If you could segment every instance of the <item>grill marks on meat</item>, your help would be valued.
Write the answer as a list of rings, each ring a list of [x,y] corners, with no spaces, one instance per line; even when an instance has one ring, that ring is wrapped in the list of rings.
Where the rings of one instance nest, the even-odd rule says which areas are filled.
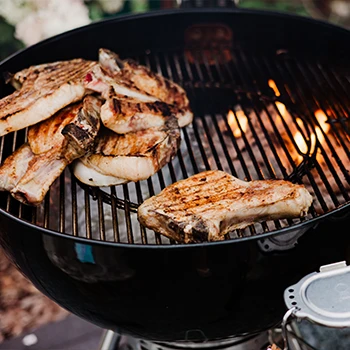
[[[89,90],[100,93],[106,100],[112,88],[115,94],[121,97],[130,97],[143,102],[152,102],[157,101],[157,98],[148,94],[148,93],[142,91],[135,86],[130,82],[125,81],[118,77],[118,78],[109,76],[102,68],[100,65],[96,65],[86,76],[84,82],[85,87]]]
[[[10,191],[17,185],[20,180],[25,174],[28,168],[30,162],[35,156],[30,147],[28,143],[25,143],[13,153],[8,157],[5,160],[0,167],[0,191]]]
[[[200,173],[184,180],[179,181],[167,187],[157,195],[146,200],[138,207],[138,218],[141,224],[148,228],[175,240],[186,243],[223,240],[224,235],[236,229],[242,229],[254,223],[269,220],[285,219],[305,216],[312,203],[312,196],[303,185],[298,185],[282,180],[258,180],[247,182],[236,178],[222,171],[214,170]]]
[[[47,120],[29,128],[28,135],[28,142],[12,155],[8,157],[0,168],[0,182],[1,186],[0,190],[5,190],[10,191],[14,198],[26,204],[33,205],[37,205],[41,203],[52,184],[63,171],[73,160],[82,156],[91,151],[100,126],[99,118],[101,103],[100,99],[93,96],[86,96],[82,102],[71,105],[63,109]],[[16,169],[15,173],[12,169]]]
[[[161,127],[157,127],[130,133],[119,135],[105,128],[101,132],[97,138],[94,152],[91,155],[83,157],[74,162],[73,170],[74,174],[81,182],[94,186],[107,186],[134,181],[145,180],[154,174],[172,159],[176,154],[180,145],[180,132],[176,118],[171,115],[166,118],[166,123]]]
[[[81,59],[74,59],[69,61],[62,61],[34,66],[23,70],[15,74],[11,79],[12,83],[18,90],[0,100],[0,136],[26,127],[37,123],[50,117],[55,113],[64,107],[83,98],[86,93],[84,82],[86,74],[98,63]]]
[[[116,55],[110,51],[100,50],[101,59],[106,58],[114,60],[114,72],[99,62],[76,59],[32,66],[13,75],[8,75],[8,81],[18,90],[0,101],[0,136],[28,126],[28,143],[6,161],[6,166],[0,167],[3,178],[2,190],[10,190],[13,196],[28,204],[38,204],[43,198],[49,187],[66,166],[78,158],[82,159],[74,163],[74,172],[80,181],[97,186],[104,186],[146,179],[155,173],[175,156],[180,144],[179,120],[186,124],[193,120],[192,111],[183,109],[185,103],[187,109],[188,100],[178,97],[185,93],[181,87],[153,73],[145,67],[134,65],[144,73],[142,84],[133,78],[129,68],[133,61],[125,62],[127,69],[121,74],[117,74]],[[99,124],[97,114],[107,128],[97,137],[96,147],[93,147]],[[91,100],[92,93],[98,93],[104,101],[103,107],[100,99],[97,108]],[[21,168],[11,173],[9,169],[22,164]],[[160,91],[148,87],[153,81]],[[76,103],[82,100],[87,94],[83,106]],[[169,89],[169,96],[165,95],[164,87]],[[176,103],[181,103],[181,108]]]
[[[120,114],[115,115],[113,108],[110,108],[111,104],[111,90],[106,94],[107,89],[106,85],[113,86],[115,94],[114,99],[131,98],[146,110],[145,114],[142,118],[142,124],[144,128],[151,127],[154,125],[153,118],[157,116],[147,113],[147,107],[144,102],[153,102],[157,101],[168,105],[168,109],[176,116],[180,127],[184,127],[192,122],[193,116],[185,90],[177,84],[159,75],[154,73],[146,67],[138,64],[134,61],[130,60],[121,61],[118,55],[111,51],[106,49],[100,49],[99,56],[100,69],[96,68],[89,76],[86,87],[95,91],[98,90],[104,94],[107,101],[102,113],[102,119],[107,118],[111,120],[113,116],[115,120],[120,120]],[[124,116],[123,120],[127,120],[127,116]],[[104,87],[102,81],[106,84]]]
[[[140,102],[139,100],[129,97],[121,97],[115,93],[114,89],[111,87],[106,101],[101,109],[101,120],[106,127],[119,134],[123,134],[136,131],[148,129],[149,128],[160,127],[165,124],[166,120],[173,112],[172,107],[162,101],[148,102]]]
[[[179,85],[160,75],[155,73],[145,66],[139,64],[135,61],[130,59],[121,60],[117,54],[105,48],[101,48],[99,51],[99,62],[104,69],[112,76],[120,76],[124,79],[131,82],[139,89],[169,104],[176,104],[180,108],[189,108],[189,102],[185,90]]]

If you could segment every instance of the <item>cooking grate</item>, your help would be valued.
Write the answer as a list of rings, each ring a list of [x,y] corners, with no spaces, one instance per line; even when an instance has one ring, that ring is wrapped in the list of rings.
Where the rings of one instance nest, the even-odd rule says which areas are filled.
[[[230,48],[203,50],[146,51],[143,55],[133,56],[139,62],[179,83],[187,90],[195,116],[193,124],[183,129],[181,147],[175,159],[148,180],[107,188],[90,188],[78,182],[67,169],[53,185],[41,206],[33,208],[20,204],[7,193],[0,193],[0,208],[19,218],[50,230],[87,239],[134,244],[176,244],[170,240],[140,226],[137,220],[137,207],[143,200],[157,193],[169,184],[204,170],[219,169],[226,171],[239,178],[247,180],[281,178],[304,183],[315,199],[308,217],[301,219],[270,221],[253,225],[243,230],[237,230],[227,235],[226,240],[266,233],[295,225],[327,213],[350,203],[350,176],[349,172],[350,146],[349,96],[350,79],[347,67],[318,62],[311,58],[294,56],[286,51],[280,51],[273,55],[253,54]],[[22,130],[2,137],[0,144],[0,160],[2,161],[25,141],[26,132]]]

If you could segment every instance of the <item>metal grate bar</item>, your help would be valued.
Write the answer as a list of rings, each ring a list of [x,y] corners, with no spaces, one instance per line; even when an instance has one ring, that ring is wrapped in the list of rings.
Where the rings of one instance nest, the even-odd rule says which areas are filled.
[[[128,185],[127,184],[123,184],[125,185],[122,185],[123,189],[123,192],[125,200],[125,218],[127,230],[127,234],[128,242],[130,243],[134,243],[134,240],[132,228],[130,214],[129,202],[130,202],[128,189]]]
[[[77,194],[77,188],[75,179],[71,175],[71,197],[72,217],[72,230],[73,236],[78,236],[78,216],[77,211],[78,213]],[[87,227],[87,232],[89,231],[90,233],[90,229],[91,225],[90,224],[88,229]],[[91,233],[89,236],[87,233],[87,237],[91,239]],[[87,221],[90,215],[86,215]],[[85,205],[86,210],[89,206],[85,204]],[[87,197],[88,202],[89,201],[89,197]]]
[[[324,86],[320,83],[319,79],[319,75],[315,75],[313,71],[310,69],[306,63],[302,64],[304,65],[299,64],[298,66],[301,71],[305,76],[309,76],[313,81],[317,83],[318,90],[321,98],[314,97],[315,104],[319,106],[323,110],[326,115],[332,113],[328,113],[328,110],[334,111],[333,115],[335,116],[336,120],[341,123],[342,127],[346,127],[346,120],[343,113],[339,111],[336,104],[330,103],[332,95],[327,89],[327,96],[324,92]],[[342,145],[343,149],[346,154],[348,159],[350,159],[350,151],[349,144],[345,145],[345,138],[340,136],[340,132],[333,121],[328,115],[329,122],[332,128],[333,134],[337,135],[337,141]],[[340,168],[344,171],[345,170],[332,145],[331,151],[332,149],[333,156],[337,161]],[[323,135],[327,140],[331,144],[325,132],[321,128]],[[350,182],[350,176],[346,170],[344,175],[348,177],[348,182]],[[311,85],[307,79],[307,84],[309,89],[311,89]],[[315,120],[319,127],[319,121]]]
[[[257,106],[261,105],[260,101],[258,97],[260,94],[260,88],[255,84],[251,84],[250,81],[252,78],[249,73],[250,67],[243,57],[238,53],[231,52],[231,54],[235,56],[237,60],[237,65],[236,72],[243,83],[243,88],[253,92],[251,99],[253,106],[252,111],[257,119],[272,152],[275,156],[276,162],[283,169],[282,163],[280,161],[270,136],[266,129],[262,120]],[[255,129],[255,128],[248,117],[248,123],[257,147],[270,177],[277,177],[270,163],[265,150]],[[261,180],[265,177],[260,170],[256,168],[257,161],[254,153],[249,145],[249,142],[244,133],[242,135],[245,141],[250,157],[253,161],[254,166],[259,177]],[[275,133],[279,136],[280,134],[276,129],[271,116],[266,107],[264,105],[264,108],[270,120]],[[274,224],[277,229],[281,227],[281,223],[275,219]],[[261,223],[264,231],[268,231],[268,227],[266,222]],[[248,115],[246,108],[242,106],[245,115]]]
[[[295,78],[298,72],[295,66],[292,66],[290,62],[285,62],[286,68],[289,74],[295,85],[295,88],[299,95],[301,100],[307,109],[309,118],[313,120],[313,111],[309,101],[302,97],[308,92],[305,90],[305,86],[300,82],[304,81],[307,85],[307,80],[303,77],[299,78],[300,84]],[[326,163],[328,169],[332,174],[334,179],[339,187],[343,191],[343,186],[339,177],[327,154],[322,145],[323,144],[318,143],[317,146],[321,149],[323,157]],[[321,176],[329,194],[335,206],[338,206],[339,204],[337,197],[332,188],[327,178],[324,173],[323,169],[316,162],[316,166]],[[329,148],[330,148],[333,155],[335,152],[333,147],[328,138],[325,139]],[[336,159],[338,163],[342,164],[339,159]],[[314,102],[316,100],[313,98]],[[336,155],[337,158],[339,157]]]
[[[65,172],[63,172],[60,177],[59,180],[59,189],[60,187],[59,196],[59,232],[64,233],[65,231]]]
[[[204,165],[206,170],[210,170],[210,165],[204,148],[199,133],[198,128],[198,124],[196,124],[196,118],[194,118],[194,123],[193,132],[197,142]],[[189,76],[193,76],[194,69],[191,69],[191,66],[188,61],[185,55],[184,57],[184,61],[186,62],[185,66]],[[196,97],[194,87],[192,83],[189,83],[190,89],[189,91],[190,93],[189,99],[195,101]],[[193,153],[192,146],[187,135],[187,128],[183,129],[183,135],[184,133],[188,149]],[[198,116],[199,114],[197,110],[197,106],[196,103],[193,107],[193,112],[195,116]],[[196,161],[194,158],[193,166],[194,170],[196,168],[195,163],[196,165]]]
[[[327,190],[327,192],[335,205],[338,206],[338,201],[336,195],[333,190],[328,178],[325,173],[323,168],[320,166],[319,162],[315,162],[314,165],[319,174],[323,184]],[[313,112],[312,107],[308,101],[304,101],[303,94],[302,90],[299,89],[298,82],[295,82],[296,85],[295,88],[298,92],[301,99],[306,107],[308,113],[309,119],[313,118]],[[334,176],[338,177],[331,163],[329,158],[322,145],[321,146],[318,142],[317,146],[321,149],[322,155],[329,170]],[[329,205],[319,197],[319,199],[324,205],[324,210],[329,211]],[[289,73],[293,80],[295,80],[294,77],[295,72],[291,70]],[[321,193],[322,198],[324,195],[324,193]]]
[[[326,69],[321,69],[319,65],[311,65],[309,62],[308,68],[313,74],[319,82],[319,86],[322,87],[322,85],[328,86],[327,93],[329,93],[334,101],[334,105],[337,111],[337,114],[340,115],[338,120],[341,124],[344,130],[347,130],[347,133],[350,134],[349,129],[346,122],[350,115],[349,108],[347,101],[347,97],[344,92],[341,85],[328,73]],[[337,91],[337,93],[334,92]]]
[[[298,111],[294,106],[298,105],[294,91],[289,87],[288,77],[284,73],[279,67],[279,63],[275,61],[272,61],[266,57],[262,57],[262,70],[266,69],[268,73],[269,77],[273,77],[274,81],[277,82],[277,86],[283,98],[283,102],[287,102],[285,99],[289,100],[292,104],[292,109],[295,111],[291,111],[291,107],[289,110],[293,118],[301,117]],[[309,167],[303,167],[303,171],[306,175],[318,197],[321,192],[319,191],[316,183],[312,175],[311,175]],[[314,209],[312,206],[311,211],[313,216],[317,216]],[[325,202],[321,198],[323,209],[324,207]],[[290,157],[287,152],[287,156],[290,163]]]
[[[350,134],[348,93],[350,84],[337,68],[314,62],[293,58],[287,53],[273,57],[248,53],[244,51],[225,47],[202,51],[198,50],[149,51],[135,58],[156,72],[169,78],[183,86],[187,91],[195,117],[193,124],[181,129],[181,146],[173,160],[147,180],[118,186],[111,186],[109,190],[89,187],[80,183],[67,169],[51,188],[42,205],[34,209],[18,203],[9,193],[0,194],[2,207],[22,219],[59,232],[94,240],[118,242],[133,244],[175,244],[177,243],[143,227],[137,220],[137,208],[145,199],[158,193],[168,185],[198,172],[215,168],[226,171],[239,178],[250,180],[282,177],[295,182],[303,182],[316,197],[308,218],[262,222],[229,234],[226,239],[256,235],[316,217],[348,202],[350,197],[348,165],[350,157]],[[26,141],[26,131],[20,131],[2,137],[0,143],[0,162]],[[315,115],[316,110],[323,111],[328,118],[331,132],[326,132]],[[274,79],[280,95],[276,96],[268,83],[269,79]],[[306,148],[301,147],[294,136],[300,132]],[[321,129],[318,135],[315,131],[317,127]],[[312,140],[316,133],[317,141]]]
[[[115,186],[112,186],[111,189],[111,195],[112,199],[111,202],[112,220],[114,237],[114,241],[116,242],[120,242],[119,224],[117,208],[116,199],[117,195]],[[136,185],[139,187],[139,184]]]
[[[91,218],[91,214],[90,197],[88,191],[84,191],[84,195],[85,211],[85,223],[86,237],[89,239],[93,238],[92,237],[92,231]],[[77,219],[76,217],[74,221],[73,219],[73,224],[74,222],[77,226]]]
[[[99,223],[99,227],[100,239],[105,242],[106,238],[105,224],[104,215],[103,203],[102,198],[100,192],[98,194],[98,211]]]
[[[280,74],[288,86],[288,91],[297,91],[293,95],[294,104],[302,106],[302,109],[307,111],[305,112],[310,116],[311,113],[303,98],[298,91],[294,84],[293,78],[289,72],[285,69],[284,69],[280,62],[275,62],[275,66],[277,70]],[[308,179],[313,186],[312,186],[317,197],[324,211],[328,211],[328,207],[325,200],[324,201],[322,193],[316,183],[313,176],[310,171],[309,167],[305,167],[305,171],[308,177]],[[323,176],[322,172],[320,176]],[[317,163],[316,166],[317,169]]]
[[[338,72],[335,71],[334,67],[330,67],[326,70],[332,73],[331,74],[336,80],[342,88],[345,94],[345,99],[347,95],[348,97],[348,92],[350,88],[350,85],[349,78],[345,79],[343,76],[339,76]]]
[[[139,227],[140,227],[141,236],[141,240],[143,244],[147,244],[147,237],[146,230],[140,223]],[[141,203],[143,202],[143,198],[141,190],[140,183],[135,183],[135,185],[137,193],[137,198],[139,203]]]
[[[259,138],[249,116],[250,112],[247,107],[245,101],[240,101],[241,108],[248,120],[249,130],[251,130],[253,138],[261,157],[263,158],[264,162],[268,167],[270,171],[272,171],[265,153]],[[245,67],[238,60],[239,57],[232,51],[230,53],[233,58],[234,56],[237,64],[231,67],[236,75],[240,77],[240,81],[242,82],[242,87],[248,91],[256,92],[255,87],[253,87],[249,80],[250,79],[245,78]],[[264,177],[256,155],[251,146],[251,140],[248,140],[246,133],[241,131],[242,132],[241,136],[244,141],[245,149],[248,153],[249,157],[249,161],[251,161],[253,166],[252,170],[254,169],[259,179],[263,179]],[[255,116],[259,118],[259,113],[254,107],[250,109],[255,115]],[[252,180],[252,175],[250,172],[246,180]],[[235,114],[236,119],[238,119],[236,112]],[[249,168],[249,166],[246,167]]]
[[[50,197],[49,192],[44,201],[44,228],[49,228],[50,218]]]

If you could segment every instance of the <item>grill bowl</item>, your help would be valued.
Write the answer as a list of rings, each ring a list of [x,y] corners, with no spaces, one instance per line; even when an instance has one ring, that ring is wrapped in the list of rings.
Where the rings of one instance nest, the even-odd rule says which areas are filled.
[[[175,160],[147,181],[108,189],[85,188],[75,180],[68,169],[52,187],[42,206],[34,209],[19,204],[6,193],[0,195],[1,242],[9,256],[29,279],[45,294],[70,311],[102,327],[122,331],[146,339],[164,341],[208,341],[242,336],[269,328],[279,322],[284,312],[283,293],[285,288],[322,265],[347,258],[349,239],[341,230],[334,239],[329,231],[333,226],[326,221],[347,213],[349,206],[348,142],[349,34],[347,30],[313,20],[274,13],[251,11],[206,9],[159,12],[104,21],[60,35],[17,53],[1,64],[1,71],[14,72],[33,64],[79,57],[96,60],[99,47],[106,47],[126,57],[132,57],[182,84],[188,92],[196,117],[193,125],[182,131],[182,147]],[[218,168],[247,179],[282,177],[306,184],[315,198],[313,208],[305,219],[264,223],[230,234],[224,242],[189,245],[176,244],[139,226],[135,216],[137,206],[145,198],[172,182],[209,168]],[[298,149],[291,150],[277,139],[271,138],[266,120],[272,129],[277,116],[284,118],[286,134],[293,131],[291,122],[299,117],[305,127],[305,138],[314,128],[314,113],[320,109],[329,117],[333,136],[325,136],[326,142],[297,160]],[[225,115],[238,107],[250,118],[252,143],[235,138]],[[3,159],[22,143],[26,133],[18,132],[1,138],[1,153]],[[228,34],[218,41],[209,40],[213,28]],[[274,79],[281,92],[278,99],[268,85],[268,79]],[[203,40],[194,43],[192,33],[202,27]],[[281,115],[277,102],[285,104],[289,118]],[[4,96],[12,91],[1,81],[0,94]],[[319,149],[322,156],[321,160],[316,158]],[[266,142],[260,142],[265,134]]]

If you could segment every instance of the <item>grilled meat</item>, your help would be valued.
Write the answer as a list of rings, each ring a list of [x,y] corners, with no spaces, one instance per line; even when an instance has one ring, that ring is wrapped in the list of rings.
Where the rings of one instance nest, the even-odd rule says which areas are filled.
[[[41,203],[53,182],[57,179],[64,170],[68,164],[67,160],[64,158],[60,158],[56,155],[58,150],[54,149],[44,153],[34,156],[30,162],[27,171],[15,187],[11,191],[11,195],[19,201],[25,204],[36,206]]]
[[[73,160],[82,156],[91,151],[100,126],[99,118],[101,102],[98,98],[91,96],[86,96],[83,102],[68,106],[50,118],[30,128],[28,132],[28,143],[8,158],[0,168],[0,183],[7,184],[0,189],[10,191],[13,196],[20,201],[26,204],[37,205],[43,200],[50,186],[63,171]],[[28,158],[24,159],[26,153]],[[15,168],[15,172],[10,170]]]
[[[74,102],[81,100],[86,93],[84,82],[86,74],[98,63],[81,59],[74,59],[67,61],[62,61],[34,66],[23,70],[15,74],[10,81],[18,90],[0,100],[0,136],[4,135],[13,131],[18,130],[37,123],[50,117],[55,113],[64,107]]]
[[[170,115],[163,126],[125,134],[119,135],[106,128],[103,128],[97,138],[94,152],[90,156],[85,156],[75,161],[73,165],[73,171],[75,176],[82,182],[92,186],[108,186],[133,181],[145,180],[154,174],[166,164],[175,156],[180,144],[180,133],[177,120],[174,116]]]
[[[123,80],[119,77],[111,78],[101,67],[97,66],[86,76],[85,85],[87,89],[100,93],[106,101],[101,110],[101,119],[104,125],[117,133],[124,133],[141,130],[157,126],[164,125],[165,121],[163,117],[172,113],[177,117],[179,123],[193,118],[191,111],[180,110],[176,105],[170,105],[140,90],[131,83]]]
[[[31,149],[28,143],[25,143],[13,153],[8,157],[5,160],[0,167],[0,191],[10,191],[17,185],[20,180],[25,174],[28,168],[30,161],[34,158],[34,154]]]
[[[109,76],[99,67],[95,67],[87,76],[85,82],[86,88],[95,92],[99,92],[106,101],[102,107],[101,112],[101,120],[106,127],[117,133],[122,134],[126,133],[164,125],[165,120],[163,116],[169,115],[170,109],[167,104],[160,101],[154,97],[144,93],[131,84],[118,79],[114,79]]]
[[[111,87],[106,101],[101,109],[101,119],[104,125],[115,132],[120,134],[124,134],[130,132],[148,129],[148,128],[161,127],[166,121],[167,117],[174,113],[170,105],[160,101],[150,102],[140,102],[140,101],[130,97],[121,97],[115,94],[115,90]]]
[[[51,118],[29,128],[28,133],[28,141],[33,153],[38,154],[44,153],[55,148],[59,157],[64,158],[69,162],[80,157],[88,152],[92,151],[94,145],[94,141],[100,128],[100,111],[102,102],[99,98],[89,95],[87,95],[82,102],[71,105],[63,109]]]
[[[152,71],[147,67],[139,64],[135,61],[130,59],[121,60],[117,54],[107,49],[101,48],[99,51],[99,64],[112,76],[121,77],[127,81],[131,82],[139,89],[169,104],[175,104],[180,108],[189,108],[189,101],[185,91],[182,87],[170,80]]]
[[[112,87],[116,95],[118,95],[121,97],[130,97],[141,102],[153,102],[158,100],[156,97],[152,96],[147,93],[140,90],[132,83],[121,79],[121,77],[114,77],[110,76],[104,71],[100,65],[98,65],[93,67],[88,73],[85,78],[84,84],[86,88],[92,91],[100,93],[106,100],[110,91],[110,87]]]
[[[242,229],[253,223],[270,220],[293,218],[305,216],[312,202],[312,197],[305,187],[282,180],[259,180],[246,182],[236,178],[222,171],[215,170],[202,172],[184,180],[179,181],[167,187],[157,195],[146,200],[138,207],[138,218],[141,224],[148,228],[175,240],[186,243],[208,241],[215,241],[224,239],[224,235],[236,229]]]

